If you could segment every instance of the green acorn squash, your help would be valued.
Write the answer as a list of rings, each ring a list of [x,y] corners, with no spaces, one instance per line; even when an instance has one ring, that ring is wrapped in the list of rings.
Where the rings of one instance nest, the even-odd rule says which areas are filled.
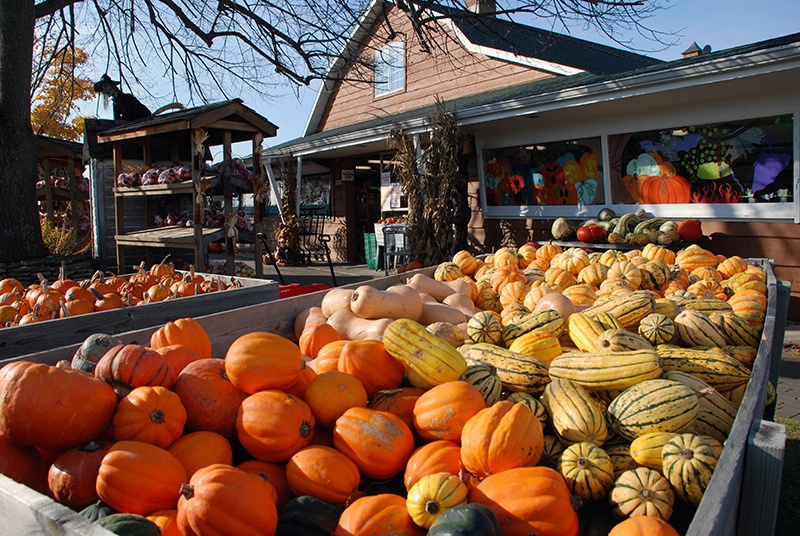
[[[161,536],[161,530],[155,523],[140,515],[124,513],[118,513],[103,517],[96,521],[96,524],[115,534],[122,536]]]
[[[95,522],[102,518],[118,512],[102,501],[98,501],[90,505],[81,510],[79,514],[93,522]]]
[[[464,505],[451,508],[443,512],[433,523],[428,531],[427,536],[502,536],[503,531],[495,515],[489,508],[477,503],[469,503]]]
[[[303,495],[289,500],[281,511],[278,520],[276,536],[329,536],[335,532],[342,512],[343,508],[309,495]]]

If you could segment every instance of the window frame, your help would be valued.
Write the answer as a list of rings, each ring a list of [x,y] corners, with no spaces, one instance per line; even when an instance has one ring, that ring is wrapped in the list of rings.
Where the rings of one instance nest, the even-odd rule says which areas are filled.
[[[406,57],[405,53],[406,49],[403,39],[394,41],[374,50],[373,57],[374,65],[373,88],[373,96],[377,99],[381,98],[404,91],[406,86]],[[380,66],[385,69],[387,81],[383,82],[378,80]],[[396,58],[402,59],[402,64],[398,65],[393,65],[389,63]],[[391,51],[391,55],[388,60],[385,57],[387,51]],[[393,83],[400,84],[396,87],[393,87]],[[399,52],[396,48],[400,48]]]

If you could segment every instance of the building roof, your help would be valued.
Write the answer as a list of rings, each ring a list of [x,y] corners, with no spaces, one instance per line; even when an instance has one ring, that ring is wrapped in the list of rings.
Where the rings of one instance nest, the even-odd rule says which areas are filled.
[[[75,141],[65,140],[43,135],[38,135],[40,148],[39,152],[40,156],[61,156],[82,158],[83,144]]]
[[[569,76],[552,77],[451,100],[446,103],[447,109],[456,111],[459,122],[468,117],[474,123],[488,120],[498,109],[506,112],[544,103],[552,104],[569,92],[591,98],[599,91],[619,92],[623,86],[632,87],[646,85],[655,91],[666,82],[673,84],[683,76],[687,85],[695,82],[697,76],[718,74],[722,69],[747,70],[757,66],[762,69],[769,69],[772,64],[782,61],[783,53],[795,63],[800,57],[800,32],[728,49],[705,53],[697,56],[656,63],[622,72],[596,74],[585,72]],[[271,147],[265,151],[265,156],[280,156],[289,152],[302,154],[324,149],[332,143],[345,143],[349,139],[354,139],[361,133],[386,136],[391,128],[422,128],[435,110],[435,104],[429,104],[415,109],[309,135]]]

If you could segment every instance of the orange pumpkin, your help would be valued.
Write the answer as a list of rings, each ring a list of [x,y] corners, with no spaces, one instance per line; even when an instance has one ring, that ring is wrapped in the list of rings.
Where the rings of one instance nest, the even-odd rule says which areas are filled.
[[[76,299],[72,300],[63,300],[60,307],[59,317],[62,318],[77,316],[94,312],[94,305],[87,300],[81,299]]]
[[[297,380],[302,368],[302,355],[298,346],[293,342],[277,334],[265,332],[251,332],[236,339],[228,349],[225,359],[225,368],[231,382],[239,389],[250,394],[267,389],[283,389],[290,386]]]
[[[216,432],[206,431],[198,431],[184,435],[172,443],[167,450],[177,458],[184,467],[189,478],[198,470],[216,463],[231,465],[233,456],[230,442],[224,437]]]
[[[164,359],[172,365],[175,375],[179,374],[187,365],[193,362],[204,358],[202,354],[192,347],[181,344],[166,345],[154,350],[164,357]]]
[[[425,392],[423,389],[415,387],[400,387],[396,389],[383,390],[376,393],[371,397],[368,406],[371,409],[392,413],[400,417],[413,431],[413,408],[418,398]]]
[[[117,403],[117,396],[109,385],[81,371],[65,369],[21,360],[3,366],[0,370],[0,432],[19,445],[40,447],[51,450],[62,451],[85,444],[100,437],[111,422]]]
[[[414,449],[414,437],[408,426],[396,415],[366,408],[352,407],[336,420],[333,431],[334,447],[354,461],[363,475],[378,480],[385,480],[401,472]]]
[[[527,405],[503,400],[479,412],[466,423],[463,429],[461,439],[461,455],[464,466],[470,473],[482,478],[516,467],[533,466],[540,460],[544,447],[544,440],[541,423]]]
[[[195,361],[186,366],[178,376],[172,390],[180,397],[182,405],[186,408],[187,418],[185,429],[187,433],[198,431],[212,431],[230,439],[236,437],[236,418],[240,404],[248,395],[234,386],[229,380],[225,371],[225,363],[222,359],[209,358]]]
[[[451,381],[435,386],[427,391],[416,401],[413,412],[414,416],[414,426],[418,434],[422,437],[429,440],[444,439],[460,443],[462,430],[466,422],[486,406],[485,400],[476,386],[464,381]]]
[[[243,447],[253,456],[263,461],[274,462],[284,462],[289,460],[296,452],[309,445],[312,439],[316,421],[310,407],[302,400],[277,390],[264,390],[251,395],[242,402],[237,413],[236,426],[238,438]]]
[[[211,357],[212,353],[212,345],[207,333],[203,327],[195,320],[191,318],[181,318],[172,322],[168,322],[153,333],[150,339],[150,347],[156,349],[174,344],[182,344],[195,349],[205,358]]]
[[[314,413],[318,427],[331,428],[336,420],[348,409],[352,407],[366,407],[368,399],[367,392],[359,379],[348,373],[337,371],[329,371],[317,376],[310,383],[306,391],[304,399]]]
[[[172,387],[176,379],[176,375],[170,363],[154,350],[137,344],[120,344],[107,351],[98,361],[94,371],[95,376],[111,385],[119,398],[123,397],[136,387],[147,386],[162,386],[168,389]]]
[[[188,484],[181,486],[177,520],[181,533],[185,536],[219,536],[235,534],[239,536],[261,536],[265,534],[274,534],[276,530],[278,514],[268,482],[254,475],[232,466],[221,464],[213,464],[196,472]]]
[[[398,495],[387,493],[371,496],[367,496],[359,498],[346,508],[340,517],[339,523],[335,532],[334,536],[384,536],[390,534],[394,536],[424,536],[425,530],[415,524],[408,512],[406,506],[406,499]]]
[[[96,299],[94,303],[94,310],[97,312],[119,309],[125,307],[125,303],[120,296],[113,292],[109,292],[101,295],[96,289],[92,289],[92,291],[95,295]]]
[[[667,522],[659,518],[646,516],[635,516],[627,519],[614,526],[608,536],[678,536],[679,533]]]
[[[161,536],[181,536],[177,521],[177,508],[173,508],[171,509],[159,510],[145,517],[156,524],[159,528],[161,532]]]
[[[101,462],[96,483],[96,490],[101,500],[119,512],[133,513],[146,516],[159,510],[174,508],[177,504],[182,484],[188,481],[185,469],[178,459],[166,450],[151,444],[138,441],[119,441],[113,444]]]
[[[461,461],[461,447],[455,442],[444,440],[438,440],[422,445],[414,451],[407,462],[404,477],[404,483],[407,491],[423,476],[445,472],[456,475],[460,474],[463,467]]]
[[[312,358],[316,358],[321,348],[327,344],[341,339],[340,335],[334,327],[326,322],[319,322],[306,326],[303,330],[298,340],[298,345],[302,354]]]
[[[320,349],[316,358],[312,362],[313,367],[318,375],[331,370],[338,370],[338,361],[342,348],[350,341],[344,340],[338,340],[327,344]]]
[[[470,495],[470,502],[481,504],[491,509],[499,521],[505,536],[527,536],[532,533],[541,536],[574,536],[578,534],[579,525],[577,515],[571,501],[571,496],[562,476],[554,470],[546,467],[520,467],[511,469],[489,476],[480,482]]]
[[[317,375],[316,371],[304,360],[302,364],[301,371],[296,381],[290,386],[284,389],[284,391],[305,401],[305,394],[309,385]]]
[[[298,496],[310,495],[332,504],[343,505],[349,502],[356,495],[361,479],[361,475],[357,466],[351,459],[336,449],[319,445],[311,445],[297,452],[286,465],[286,476],[287,482],[293,493]]]
[[[666,176],[651,176],[647,179],[641,185],[639,193],[642,203],[649,204],[664,204],[687,203],[691,202],[691,186],[685,178],[679,175]]]
[[[359,379],[367,393],[371,398],[377,391],[396,388],[401,384],[405,370],[404,364],[387,352],[382,341],[370,340],[350,341],[342,347],[337,364],[338,370],[349,374]]]
[[[51,465],[44,460],[39,450],[33,447],[21,446],[12,441],[7,435],[0,433],[0,473],[11,479],[39,492],[46,495],[50,492],[48,485],[48,469]]]
[[[162,448],[166,448],[182,435],[186,419],[186,411],[180,401],[179,396],[172,391],[160,386],[142,386],[134,389],[120,400],[112,422],[115,439],[120,440],[128,440],[141,441],[153,444]]]
[[[85,445],[71,449],[58,456],[50,467],[48,474],[48,486],[55,500],[75,510],[80,510],[99,500],[96,490],[96,481],[100,465],[111,443],[91,442]]]
[[[256,475],[270,483],[275,490],[277,495],[276,505],[280,509],[295,496],[291,489],[289,488],[286,477],[286,469],[285,464],[273,463],[266,462],[259,460],[247,460],[236,465],[236,467],[246,472]]]
[[[23,294],[25,289],[22,283],[18,280],[14,278],[5,278],[0,281],[0,294],[3,294],[11,292],[15,292],[19,294]]]

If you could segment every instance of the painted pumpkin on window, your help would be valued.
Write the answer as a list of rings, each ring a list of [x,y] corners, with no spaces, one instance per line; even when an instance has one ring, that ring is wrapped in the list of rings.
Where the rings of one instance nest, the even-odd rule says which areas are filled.
[[[548,204],[560,206],[571,205],[576,205],[578,200],[578,194],[575,184],[570,182],[563,182],[548,189]]]
[[[599,175],[599,168],[597,160],[593,153],[584,153],[581,157],[580,162],[580,166],[584,179],[595,178]]]
[[[640,196],[643,203],[648,204],[664,204],[689,203],[691,199],[691,187],[688,181],[683,177],[679,175],[675,175],[670,177],[658,176],[651,176],[640,187]]]

